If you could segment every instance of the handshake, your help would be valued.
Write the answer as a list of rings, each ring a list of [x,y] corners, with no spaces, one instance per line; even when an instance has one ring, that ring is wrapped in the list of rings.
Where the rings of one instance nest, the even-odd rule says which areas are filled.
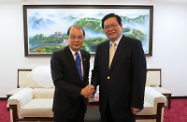
[[[88,85],[82,89],[80,94],[86,98],[92,98],[95,92],[95,87],[92,85]]]

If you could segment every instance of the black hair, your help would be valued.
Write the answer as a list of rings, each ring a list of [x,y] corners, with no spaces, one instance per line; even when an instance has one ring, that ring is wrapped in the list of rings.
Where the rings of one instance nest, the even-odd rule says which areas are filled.
[[[115,17],[119,25],[121,25],[121,17],[118,15],[114,13],[110,13],[106,15],[105,15],[102,20],[101,26],[103,27],[101,28],[104,28],[104,24],[105,20],[109,19],[110,18]]]

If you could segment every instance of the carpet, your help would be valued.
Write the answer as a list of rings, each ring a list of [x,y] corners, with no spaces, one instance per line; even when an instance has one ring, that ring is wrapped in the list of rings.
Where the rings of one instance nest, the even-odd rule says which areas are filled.
[[[169,110],[166,106],[165,108],[164,117],[164,122],[187,122],[187,99],[183,98],[184,99],[174,98],[176,99],[171,99],[171,107]]]
[[[187,99],[185,98],[174,98],[176,99],[171,99],[171,107],[169,110],[166,106],[165,108],[164,113],[164,122],[187,122]],[[0,122],[10,122],[10,115],[8,110],[7,109],[6,104],[7,106],[7,101],[5,100],[0,100]],[[99,113],[93,113],[94,115]],[[87,114],[86,118],[86,120],[88,116],[89,117]],[[88,108],[88,112],[90,111]]]
[[[10,122],[10,115],[7,109],[7,101],[5,100],[0,100],[0,122]]]

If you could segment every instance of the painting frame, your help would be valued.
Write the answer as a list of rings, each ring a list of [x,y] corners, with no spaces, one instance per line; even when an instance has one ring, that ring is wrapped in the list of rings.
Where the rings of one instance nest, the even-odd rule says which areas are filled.
[[[49,35],[46,37],[44,33],[50,29],[46,30],[44,29],[46,25],[41,26],[43,27],[38,27],[37,23],[38,24],[47,24],[45,23],[40,23],[45,19],[43,14],[43,18],[42,16],[43,13],[48,13],[48,11],[54,11],[55,14],[51,14],[50,16],[53,17],[56,13],[57,16],[57,11],[67,11],[71,13],[75,13],[75,11],[80,11],[80,14],[86,15],[89,10],[89,16],[94,13],[97,13],[98,17],[100,15],[99,14],[103,16],[106,12],[110,11],[110,13],[117,13],[115,14],[123,13],[127,13],[121,16],[128,18],[127,20],[123,19],[128,22],[136,22],[135,24],[139,25],[138,24],[142,23],[146,25],[141,25],[144,31],[138,31],[142,29],[139,29],[137,32],[136,27],[132,29],[136,32],[140,33],[142,40],[144,39],[145,40],[141,42],[144,47],[144,51],[146,56],[152,56],[152,48],[153,16],[153,6],[137,5],[23,5],[23,16],[24,36],[24,46],[25,56],[50,56],[54,50],[50,48],[48,52],[45,52],[50,46],[45,47],[44,49],[39,46],[41,46],[49,44],[48,42],[44,42],[43,40],[53,41],[57,38],[50,39],[56,34],[56,32],[60,32],[57,30],[54,34]],[[93,45],[90,52],[91,54],[95,54],[94,50],[96,46],[95,42],[88,41],[90,42],[85,47],[85,48],[90,47],[88,46]],[[49,43],[53,45],[50,47],[54,49],[55,45],[60,43],[64,46],[61,41],[66,42],[63,40],[58,40],[56,41],[51,43]],[[135,16],[135,14],[139,14],[142,18],[141,19],[136,17],[129,18],[130,14]],[[46,22],[46,21],[52,25],[51,23],[54,23],[49,19],[44,21]],[[62,35],[66,38],[65,33],[64,31]],[[64,19],[60,19],[62,24]],[[132,28],[129,23],[128,28]],[[67,27],[62,29],[67,31]],[[141,16],[142,13],[145,13],[145,15]],[[57,47],[58,47],[56,50],[60,49],[58,45]],[[101,29],[101,27],[99,27],[99,32]],[[56,24],[54,27],[58,27]],[[69,16],[70,17],[70,15],[66,15],[67,17]],[[38,45],[39,49],[36,48]],[[72,19],[74,17],[72,16],[71,16]],[[37,32],[41,32],[42,33],[37,33]],[[135,34],[130,34],[133,35],[137,35]],[[38,39],[37,41],[34,39]],[[37,38],[41,38],[40,40]],[[64,16],[65,14],[61,15]],[[37,16],[38,18],[35,17]],[[142,20],[143,17],[143,22]],[[41,29],[42,31],[39,30]]]

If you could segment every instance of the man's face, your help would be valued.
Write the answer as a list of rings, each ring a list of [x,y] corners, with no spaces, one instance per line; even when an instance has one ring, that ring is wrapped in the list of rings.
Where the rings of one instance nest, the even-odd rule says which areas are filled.
[[[104,31],[109,40],[114,41],[116,40],[121,36],[122,32],[122,25],[119,25],[115,17],[113,17],[106,19],[104,22]]]
[[[82,47],[84,41],[84,37],[82,29],[76,27],[72,27],[70,30],[68,38],[68,42],[70,47],[73,51],[77,51],[81,49],[80,48]]]

